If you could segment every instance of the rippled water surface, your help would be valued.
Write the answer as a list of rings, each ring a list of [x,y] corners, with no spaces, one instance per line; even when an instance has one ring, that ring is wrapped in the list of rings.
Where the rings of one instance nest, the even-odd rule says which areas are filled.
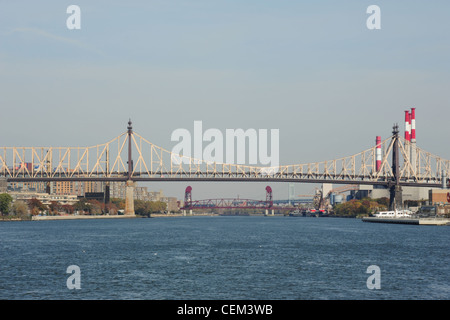
[[[132,219],[0,222],[0,299],[267,299],[450,299],[450,264],[449,252],[450,228],[446,226],[422,226],[366,223],[356,219],[310,218],[302,217],[191,217]],[[66,282],[71,275],[65,271],[69,265],[77,265],[80,269],[81,289],[68,289]],[[380,289],[368,290],[367,279],[372,275],[365,272],[371,264],[380,267]]]

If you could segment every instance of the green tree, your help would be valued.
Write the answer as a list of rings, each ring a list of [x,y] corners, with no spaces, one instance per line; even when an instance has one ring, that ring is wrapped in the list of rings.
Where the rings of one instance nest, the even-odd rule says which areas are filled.
[[[149,201],[138,200],[134,200],[134,206],[135,212],[137,215],[150,216],[150,215],[152,212],[152,210],[151,205]]]
[[[164,202],[160,201],[152,201],[150,204],[151,212],[153,213],[160,212],[164,212],[166,210],[167,206],[168,205]]]
[[[134,204],[135,212],[138,216],[139,215],[150,217],[151,213],[162,212],[166,210],[166,204],[165,202],[157,201],[152,201],[134,200]]]
[[[80,200],[73,205],[74,210],[85,213],[90,213],[92,208],[91,209],[91,205],[86,198],[81,198]]]
[[[10,206],[13,200],[13,199],[9,194],[5,193],[1,194],[0,195],[0,211],[2,215],[8,214],[9,212]]]

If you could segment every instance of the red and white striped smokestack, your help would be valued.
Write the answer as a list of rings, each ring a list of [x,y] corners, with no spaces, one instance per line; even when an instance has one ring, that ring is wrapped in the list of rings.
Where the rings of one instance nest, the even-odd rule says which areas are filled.
[[[408,115],[408,122],[409,138],[409,142],[411,142],[411,126],[412,128],[411,123],[411,112],[409,112]]]
[[[410,115],[408,110],[406,110],[405,113],[405,139],[406,141],[410,141]]]
[[[410,139],[411,137],[411,142],[414,143],[416,142],[416,136],[415,119],[415,109],[417,108],[411,108],[411,134]]]
[[[377,172],[380,170],[381,166],[382,159],[381,152],[381,136],[376,136],[376,170]]]

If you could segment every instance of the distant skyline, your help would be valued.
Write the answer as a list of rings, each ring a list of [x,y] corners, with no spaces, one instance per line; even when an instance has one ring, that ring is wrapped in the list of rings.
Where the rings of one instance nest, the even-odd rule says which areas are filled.
[[[391,135],[392,125],[397,122],[403,135],[404,110],[416,107],[417,146],[429,152],[450,160],[449,138],[450,100],[450,3],[446,1],[300,1],[228,0],[150,1],[22,1],[18,2],[0,1],[0,146],[88,146],[106,142],[125,131],[130,117],[135,131],[153,143],[169,150],[175,145],[170,139],[172,131],[181,128],[193,130],[194,121],[201,120],[205,129],[280,129],[280,165],[330,160],[357,153],[373,146],[377,135],[385,139]],[[200,199],[218,195],[263,198],[265,184],[187,183],[145,183],[151,190],[163,189],[166,195],[181,198],[186,185],[193,185],[193,198]],[[70,30],[66,27],[67,7],[76,3],[81,9],[81,30]],[[366,8],[373,3],[381,7],[381,30],[368,30]],[[273,183],[274,194],[288,195],[288,184]],[[296,185],[296,194],[314,190],[313,184]]]

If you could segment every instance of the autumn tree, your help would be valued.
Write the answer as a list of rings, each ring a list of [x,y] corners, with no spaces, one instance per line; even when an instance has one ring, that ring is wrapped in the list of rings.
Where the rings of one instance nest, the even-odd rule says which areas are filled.
[[[62,209],[65,213],[72,214],[73,214],[75,210],[73,206],[68,204],[64,204],[66,205],[62,205]]]
[[[117,214],[119,209],[116,205],[117,204],[115,204],[111,202],[110,202],[106,204],[105,207],[106,212],[107,212],[112,215],[116,215]]]
[[[31,198],[33,199],[28,200],[28,205],[33,215],[35,215],[39,214],[39,213],[47,210],[48,209],[46,205],[45,205],[39,200],[35,198]]]
[[[381,204],[374,200],[369,198],[365,198],[361,200],[354,199],[343,203],[335,205],[334,211],[337,216],[351,217],[355,217],[359,215],[368,215],[375,212],[377,210],[381,209],[385,209],[385,205]]]
[[[73,205],[74,209],[75,210],[79,212],[87,213],[91,212],[91,206],[89,202],[84,198],[82,198]]]
[[[88,200],[90,207],[91,208],[90,213],[95,214],[101,214],[105,212],[105,204],[102,202],[92,199],[94,200]]]
[[[20,217],[26,216],[28,213],[28,206],[25,202],[21,200],[16,200],[12,205],[11,209],[14,214]]]
[[[116,206],[118,210],[124,210],[125,208],[125,200],[120,198],[112,198],[111,197],[110,202]]]
[[[48,205],[49,211],[53,214],[55,214],[61,211],[63,211],[63,208],[61,204],[56,201],[50,201],[52,202]]]

